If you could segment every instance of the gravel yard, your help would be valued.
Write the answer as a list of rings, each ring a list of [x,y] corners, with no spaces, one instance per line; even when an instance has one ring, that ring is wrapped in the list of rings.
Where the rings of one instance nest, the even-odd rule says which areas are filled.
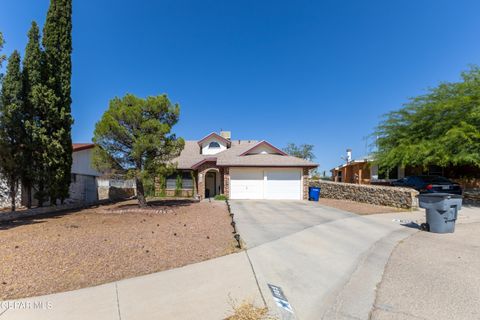
[[[397,208],[385,206],[381,206],[364,203],[346,200],[331,199],[325,198],[320,198],[318,203],[322,205],[331,207],[350,212],[361,215],[365,215],[374,214],[384,213],[403,212],[409,210]]]
[[[150,203],[151,208],[139,209],[134,200],[116,204],[83,210],[70,214],[46,216],[0,224],[0,300],[41,295],[87,287],[182,266],[228,254],[236,250],[226,204],[219,201],[197,203],[186,200],[163,200]]]

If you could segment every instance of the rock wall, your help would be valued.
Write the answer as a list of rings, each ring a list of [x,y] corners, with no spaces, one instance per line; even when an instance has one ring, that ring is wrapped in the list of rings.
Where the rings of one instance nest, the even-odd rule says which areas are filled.
[[[378,205],[410,209],[418,208],[418,204],[417,191],[409,188],[392,187],[371,185],[364,185],[345,183],[341,183],[325,181],[319,180],[321,181],[310,181],[310,186],[321,187],[320,198],[328,198],[349,200]]]
[[[106,177],[97,179],[97,191],[99,200],[108,200],[117,201],[124,200],[132,198],[136,196],[136,190],[135,181],[132,179],[125,179],[119,176],[115,176],[110,178]]]

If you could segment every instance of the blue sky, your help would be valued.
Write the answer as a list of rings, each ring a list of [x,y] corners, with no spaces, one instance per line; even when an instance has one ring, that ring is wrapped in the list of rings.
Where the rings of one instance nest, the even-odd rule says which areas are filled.
[[[289,142],[314,144],[316,157],[321,171],[330,169],[340,163],[347,147],[352,148],[354,158],[366,154],[366,137],[371,133],[383,114],[399,107],[410,98],[443,81],[455,81],[470,64],[480,64],[479,18],[480,1],[407,0],[403,1],[281,1],[277,0],[213,1],[160,0],[156,1],[96,0],[75,0],[74,4],[73,103],[72,107],[74,119],[73,136],[75,142],[90,141],[96,121],[100,118],[112,97],[131,93],[141,96],[167,93],[172,101],[181,104],[181,120],[173,131],[187,139],[197,139],[212,131],[231,130],[233,139],[265,139],[282,148]],[[4,52],[9,53],[14,49],[24,50],[31,21],[35,20],[43,26],[49,0],[2,0],[0,6],[0,28],[7,42]]]

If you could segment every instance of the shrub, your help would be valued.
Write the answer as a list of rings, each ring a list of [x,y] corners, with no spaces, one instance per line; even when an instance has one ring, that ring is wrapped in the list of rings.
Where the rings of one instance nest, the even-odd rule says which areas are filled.
[[[158,175],[156,182],[157,180],[158,186],[159,187],[156,191],[156,196],[163,197],[167,196],[166,195],[166,178],[164,175],[160,175],[159,177]]]
[[[178,172],[176,179],[176,185],[175,192],[175,196],[181,196],[182,182],[182,175],[179,173]]]
[[[222,194],[218,195],[217,194],[214,198],[214,200],[219,200],[223,201],[228,200],[228,197],[226,195]]]

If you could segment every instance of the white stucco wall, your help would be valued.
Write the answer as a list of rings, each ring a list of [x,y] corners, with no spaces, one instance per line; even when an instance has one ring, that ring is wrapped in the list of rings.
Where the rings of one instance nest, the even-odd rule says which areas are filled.
[[[97,179],[96,177],[90,175],[86,175],[76,174],[70,185],[69,190],[70,197],[65,201],[70,202],[83,202],[90,203],[94,202],[98,200]]]
[[[0,209],[7,208],[11,207],[10,189],[6,181],[3,177],[0,176]],[[19,191],[18,189],[16,203],[17,207],[21,205],[21,196],[22,194],[21,189],[22,189],[19,185]]]
[[[202,147],[202,154],[207,155],[211,155],[216,154],[227,149],[227,146],[225,142],[221,141],[218,140],[213,137],[210,138],[201,144],[203,145],[200,146]],[[212,148],[214,149],[209,148],[209,144],[214,141],[217,142],[218,142],[220,146],[220,148]]]
[[[72,166],[71,172],[77,174],[90,175],[95,176],[99,176],[102,174],[93,168],[91,162],[93,149],[80,150],[82,151],[73,152],[72,157],[73,157]]]

